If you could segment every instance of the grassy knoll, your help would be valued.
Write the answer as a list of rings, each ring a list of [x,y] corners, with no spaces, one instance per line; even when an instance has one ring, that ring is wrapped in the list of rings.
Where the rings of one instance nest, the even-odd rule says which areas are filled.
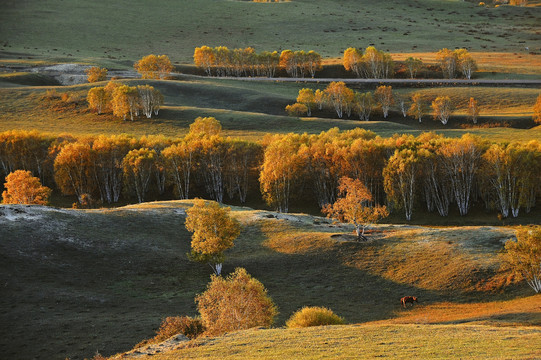
[[[39,0],[26,1],[7,0],[0,3],[0,44],[6,56],[24,57],[38,55],[47,58],[86,60],[96,58],[102,61],[136,59],[149,53],[168,54],[175,62],[190,63],[194,47],[204,45],[214,46],[223,45],[231,48],[252,46],[259,50],[312,49],[327,57],[336,57],[348,46],[365,47],[371,44],[386,51],[399,52],[433,51],[442,48],[466,47],[478,51],[499,51],[526,52],[525,46],[529,46],[533,52],[541,37],[535,31],[541,16],[540,8],[503,7],[488,9],[464,1],[419,0],[412,2],[398,2],[391,0],[361,3],[354,0],[323,0],[316,2],[305,0],[277,3],[255,3],[248,1],[220,0],[200,0],[197,7],[190,2],[167,0],[153,1],[135,0],[127,7],[101,0],[92,2],[77,0],[67,2],[60,0],[48,0],[46,10]]]
[[[143,339],[152,337],[163,317],[175,315],[196,315],[194,296],[205,289],[211,271],[207,265],[190,263],[185,255],[189,250],[190,237],[184,228],[184,210],[191,205],[190,200],[141,204],[110,210],[64,210],[31,206],[0,206],[0,280],[4,285],[0,299],[1,345],[6,358],[70,358],[74,360],[92,356],[97,350],[106,355],[127,350]],[[381,225],[371,232],[367,243],[351,242],[352,227],[345,225],[334,225],[328,220],[306,215],[286,215],[235,207],[233,213],[245,226],[234,248],[227,252],[223,271],[227,273],[240,265],[265,285],[280,311],[276,325],[281,326],[292,313],[303,306],[328,306],[350,323],[371,322],[385,320],[410,323],[420,322],[426,314],[435,314],[433,323],[480,322],[490,325],[541,325],[538,297],[521,298],[532,291],[523,284],[515,285],[512,278],[498,270],[499,260],[495,253],[503,247],[501,241],[512,236],[512,229],[495,227],[471,227],[455,229]],[[404,295],[418,295],[421,302],[412,310],[401,310],[399,299]],[[431,338],[436,327],[418,331]],[[468,335],[467,328],[459,327],[452,333]],[[511,337],[512,329],[494,333]],[[420,254],[430,254],[419,264]],[[282,332],[281,339],[287,339],[290,333]],[[516,341],[529,341],[517,335]]]
[[[261,359],[287,358],[304,359],[371,359],[381,357],[397,359],[423,358],[428,359],[471,358],[535,358],[541,356],[541,348],[536,340],[541,334],[540,328],[506,328],[483,326],[455,326],[397,325],[393,326],[377,325],[355,325],[351,326],[334,326],[298,329],[249,330],[229,334],[219,338],[196,340],[184,349],[142,358],[164,360],[181,359],[236,359],[240,358]]]
[[[182,76],[178,80],[166,81],[131,80],[126,82],[132,85],[149,83],[164,93],[165,103],[157,119],[139,119],[133,122],[114,118],[111,114],[99,115],[87,111],[85,97],[91,84],[57,87],[27,87],[20,85],[0,88],[0,131],[15,129],[35,130],[57,134],[89,135],[126,133],[138,136],[154,134],[161,134],[171,137],[183,136],[188,130],[189,125],[197,116],[214,116],[221,122],[226,135],[254,139],[260,138],[267,133],[319,133],[335,126],[343,130],[361,127],[373,131],[382,136],[390,136],[396,133],[408,133],[417,134],[423,131],[437,131],[452,136],[460,136],[467,131],[500,140],[540,138],[540,128],[527,129],[531,124],[531,109],[539,90],[527,88],[455,87],[425,89],[405,88],[395,90],[406,98],[413,92],[419,91],[431,99],[442,93],[450,96],[456,101],[457,111],[446,127],[426,117],[422,124],[410,118],[404,119],[395,105],[388,120],[384,121],[380,111],[375,111],[370,122],[354,121],[355,116],[347,120],[337,119],[336,114],[330,111],[317,111],[312,118],[293,118],[285,115],[285,106],[294,102],[299,89],[304,87],[325,88],[325,84],[284,83],[228,80]],[[470,96],[477,98],[481,107],[480,125],[487,121],[505,122],[516,128],[479,128],[463,129],[459,126],[464,122],[465,107]],[[79,105],[61,110],[54,110],[41,98],[49,89],[55,89],[59,93],[69,92]],[[32,77],[36,75],[0,76],[0,84],[24,83],[27,76]],[[374,90],[366,87],[355,89],[359,91]]]

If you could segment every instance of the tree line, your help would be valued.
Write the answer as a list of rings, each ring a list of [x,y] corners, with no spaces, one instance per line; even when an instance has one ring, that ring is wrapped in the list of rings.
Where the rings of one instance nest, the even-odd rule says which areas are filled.
[[[307,52],[303,50],[296,51],[284,50],[280,53],[265,51],[258,54],[253,47],[239,48],[231,50],[224,46],[213,47],[203,46],[194,48],[194,64],[205,71],[208,76],[231,76],[242,77],[255,76],[274,77],[278,70],[285,70],[289,76],[296,78],[308,76],[315,77],[316,72],[322,69],[322,56],[313,50]],[[373,46],[369,46],[364,50],[351,47],[344,51],[342,62],[345,70],[360,78],[384,79],[393,77],[397,67],[390,54],[377,49]],[[477,68],[477,63],[465,48],[453,50],[445,48],[438,51],[436,59],[444,78],[454,79],[461,74],[464,78],[469,79]],[[409,57],[402,63],[411,79],[414,79],[425,65],[420,58]]]
[[[420,93],[414,93],[409,97],[393,93],[392,86],[378,86],[374,92],[358,92],[348,88],[344,82],[332,82],[323,90],[306,88],[300,89],[295,104],[287,105],[285,109],[290,116],[311,116],[313,110],[332,109],[340,119],[345,115],[349,118],[354,114],[364,121],[369,121],[373,110],[377,108],[381,109],[383,116],[387,118],[392,105],[397,103],[403,116],[411,116],[421,122],[423,117],[428,113],[428,105],[431,104],[433,119],[446,125],[454,109],[453,102],[449,96],[439,96],[431,100],[425,97]],[[477,101],[472,96],[468,104],[467,113],[469,120],[476,124],[478,119],[480,110]]]
[[[335,128],[317,135],[300,134],[268,135],[260,142],[249,142],[222,137],[220,124],[215,118],[197,118],[184,138],[143,137],[138,139],[125,135],[99,136],[94,138],[52,137],[35,132],[11,131],[0,133],[0,169],[4,177],[18,169],[30,171],[44,183],[68,195],[76,195],[79,203],[85,206],[93,201],[115,203],[121,198],[144,201],[150,191],[165,196],[185,199],[198,194],[222,203],[227,196],[245,202],[249,196],[260,197],[253,188],[259,186],[263,199],[277,211],[287,212],[291,202],[315,201],[321,208],[337,200],[340,178],[359,179],[369,192],[373,206],[379,204],[403,213],[406,219],[411,219],[414,211],[423,208],[447,217],[452,206],[465,216],[474,203],[483,204],[485,208],[498,210],[502,217],[517,216],[522,208],[528,213],[536,204],[541,191],[538,175],[541,171],[541,146],[540,141],[496,143],[467,134],[459,138],[447,138],[430,132],[417,137],[404,135],[382,138],[369,131],[357,129],[342,132]]]
[[[276,51],[271,52],[265,51],[258,54],[252,47],[234,49],[230,50],[224,46],[220,46],[213,48],[205,46],[195,48],[194,55],[194,61],[195,65],[203,69],[207,75],[226,76],[235,76],[240,77],[255,76],[274,77],[278,69],[284,69],[290,76],[295,77],[315,76],[315,72],[321,69],[321,56],[317,53],[313,51],[306,52],[302,50],[298,51],[284,50],[280,54]]]

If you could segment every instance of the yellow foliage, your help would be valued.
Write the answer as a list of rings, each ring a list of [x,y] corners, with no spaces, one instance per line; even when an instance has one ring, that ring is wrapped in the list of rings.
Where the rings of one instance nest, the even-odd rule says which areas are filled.
[[[313,326],[342,325],[345,324],[344,319],[333,313],[333,311],[327,308],[323,307],[303,307],[303,308],[294,313],[287,321],[285,325],[289,328],[301,328]]]
[[[51,189],[41,185],[40,181],[37,177],[33,177],[30,171],[16,170],[7,176],[4,186],[6,190],[2,194],[2,204],[28,204],[47,205],[49,197],[51,193]]]
[[[96,67],[95,66],[85,70],[85,72],[87,75],[87,81],[90,83],[102,81],[106,80],[108,71],[106,68],[102,68]]]
[[[144,79],[166,79],[173,70],[173,66],[170,60],[167,55],[158,55],[150,54],[137,61],[134,65],[135,70],[141,74]]]
[[[187,210],[186,229],[193,233],[191,245],[192,252],[195,256],[199,255],[203,256],[202,260],[207,261],[212,264],[219,264],[224,251],[232,247],[235,239],[239,236],[241,229],[240,223],[235,219],[230,216],[230,208],[226,207],[221,207],[217,202],[195,199],[193,207]]]
[[[253,278],[242,268],[237,268],[234,273],[225,279],[218,276],[212,276],[205,292],[197,296],[195,300],[207,333],[211,335],[218,335],[226,332],[262,326],[267,327],[271,325],[278,312],[275,305],[261,282]]]

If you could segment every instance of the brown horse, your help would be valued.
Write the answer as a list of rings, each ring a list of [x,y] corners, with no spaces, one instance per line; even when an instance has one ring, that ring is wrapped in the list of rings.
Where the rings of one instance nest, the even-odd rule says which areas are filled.
[[[406,304],[410,302],[413,307],[413,303],[418,301],[417,297],[408,296],[404,296],[406,297],[401,298],[401,303],[404,308],[406,308]]]

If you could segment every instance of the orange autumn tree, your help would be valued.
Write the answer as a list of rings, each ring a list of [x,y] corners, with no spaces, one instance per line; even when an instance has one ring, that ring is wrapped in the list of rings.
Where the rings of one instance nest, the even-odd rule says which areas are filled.
[[[187,230],[192,232],[191,252],[189,256],[191,260],[206,263],[210,265],[216,275],[220,275],[224,258],[224,251],[232,247],[235,239],[239,236],[241,229],[240,223],[229,215],[231,211],[229,207],[221,207],[217,202],[211,201],[205,201],[201,199],[194,199],[194,206],[186,211],[187,216],[185,225]]]
[[[541,293],[541,226],[522,226],[517,229],[516,237],[516,241],[508,240],[505,244],[505,253],[502,255],[505,262],[509,265],[513,272],[520,276],[524,277],[530,287],[537,293]]]
[[[166,79],[173,70],[173,66],[170,60],[167,55],[157,55],[151,54],[144,57],[138,61],[134,65],[134,69],[141,74],[143,79]]]
[[[4,183],[5,190],[2,194],[2,204],[26,204],[47,205],[49,197],[51,193],[51,189],[41,185],[39,178],[33,177],[31,171],[17,170],[7,175],[5,185]]]
[[[105,68],[100,68],[95,66],[89,68],[84,71],[87,75],[87,81],[90,83],[102,81],[105,81],[107,77],[108,70]]]
[[[533,119],[537,124],[541,124],[541,93],[537,98],[536,102],[533,108]]]
[[[371,194],[366,187],[360,180],[347,177],[341,177],[339,187],[339,197],[334,204],[328,204],[321,210],[329,217],[335,218],[341,221],[346,221],[354,225],[358,239],[362,239],[367,240],[364,236],[365,229],[371,224],[375,223],[379,220],[388,216],[389,214],[385,206],[375,205],[370,205],[373,199]]]

